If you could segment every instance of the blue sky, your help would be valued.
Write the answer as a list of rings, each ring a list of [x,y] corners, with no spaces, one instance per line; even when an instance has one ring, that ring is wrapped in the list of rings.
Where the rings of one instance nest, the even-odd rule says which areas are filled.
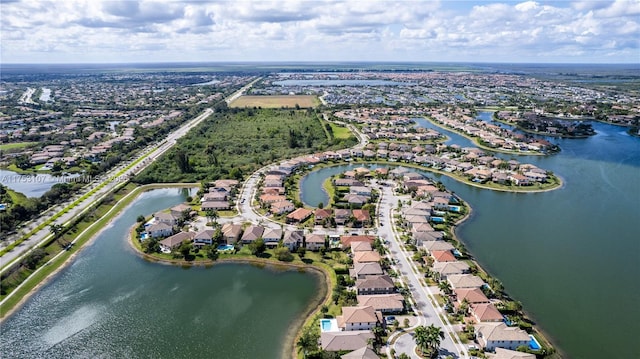
[[[0,62],[5,63],[61,63],[235,61],[401,61],[490,62],[640,63],[640,0],[606,1],[403,1],[349,0],[305,1],[282,0],[277,1],[133,0],[60,0],[52,1],[30,0],[0,0]]]

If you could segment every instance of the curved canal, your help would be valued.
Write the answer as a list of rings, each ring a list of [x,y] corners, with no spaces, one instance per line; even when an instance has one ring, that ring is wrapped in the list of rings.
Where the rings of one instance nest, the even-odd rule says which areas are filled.
[[[629,136],[622,127],[593,122],[597,135],[584,139],[549,139],[562,147],[561,152],[550,156],[518,156],[496,153],[497,157],[528,163],[553,171],[565,181],[564,187],[550,192],[517,194],[486,190],[466,185],[444,176],[423,171],[428,177],[442,182],[471,205],[474,211],[471,217],[457,229],[457,234],[483,267],[502,281],[508,293],[523,303],[524,308],[537,320],[539,325],[570,358],[625,358],[638,357],[640,351],[633,344],[636,334],[634,327],[640,320],[640,313],[636,308],[640,300],[640,288],[637,284],[640,273],[640,243],[637,232],[640,209],[640,139]],[[327,195],[319,190],[327,177],[362,165],[349,165],[326,168],[308,174],[301,185],[301,197],[305,203],[314,206]],[[449,144],[473,146],[466,138],[432,125],[427,121],[420,119],[418,125],[437,129],[450,137]]]
[[[298,320],[318,291],[321,284],[319,276],[292,271],[277,271],[244,264],[218,264],[210,268],[193,267],[188,269],[144,261],[135,254],[127,242],[128,232],[139,214],[147,215],[183,202],[189,192],[176,189],[160,189],[144,193],[89,245],[82,252],[74,261],[27,301],[25,305],[2,324],[1,356],[7,358],[67,358],[72,357],[143,358],[280,358],[290,324]]]

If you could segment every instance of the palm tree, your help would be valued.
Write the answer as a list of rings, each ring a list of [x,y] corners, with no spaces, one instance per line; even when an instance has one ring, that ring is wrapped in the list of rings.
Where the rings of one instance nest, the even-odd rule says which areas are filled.
[[[426,329],[427,345],[430,351],[431,357],[437,356],[441,342],[444,339],[445,335],[441,328],[431,324]]]
[[[427,330],[423,325],[416,327],[414,331],[414,340],[421,352],[426,353],[428,349],[429,337],[428,339]]]
[[[448,295],[452,293],[452,289],[450,284],[448,281],[444,280],[439,283],[438,286],[441,291]]]
[[[205,213],[207,218],[211,221],[209,222],[213,222],[217,224],[217,220],[219,217],[219,215],[217,211],[215,210],[207,210]]]

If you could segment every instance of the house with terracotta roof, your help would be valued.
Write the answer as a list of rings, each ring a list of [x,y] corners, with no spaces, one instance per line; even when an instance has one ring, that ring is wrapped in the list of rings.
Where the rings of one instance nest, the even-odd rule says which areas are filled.
[[[476,304],[471,304],[471,313],[473,317],[477,323],[486,322],[502,322],[504,319],[502,315],[492,303],[480,303]]]
[[[372,251],[372,247],[370,242],[366,241],[354,241],[350,243],[350,248],[353,255],[357,252],[368,251]]]
[[[375,251],[359,251],[354,253],[353,256],[353,262],[356,263],[367,263],[372,262],[376,263],[380,261],[381,259],[380,255]]]
[[[516,327],[509,327],[502,323],[482,323],[475,326],[476,337],[481,347],[488,351],[493,351],[497,348],[502,348],[514,350],[520,346],[527,346],[530,341],[529,335],[523,330]]]
[[[314,222],[316,225],[320,225],[324,224],[325,220],[327,220],[331,218],[332,214],[333,214],[331,209],[316,209],[314,212]]]
[[[370,214],[368,210],[359,209],[355,209],[352,211],[352,215],[354,219],[354,225],[358,227],[361,226],[369,226],[371,223],[371,219]]]
[[[308,219],[313,213],[311,210],[303,208],[298,208],[286,216],[286,221],[288,224],[295,223],[301,223]]]
[[[368,235],[343,235],[341,236],[340,237],[341,246],[344,250],[346,248],[350,248],[350,246],[352,242],[361,241],[365,241],[370,243],[371,245],[374,241],[376,236]]]
[[[447,250],[433,250],[429,252],[431,256],[434,260],[434,262],[452,262],[457,261],[457,260],[451,251]]]
[[[307,234],[305,240],[305,248],[310,250],[315,251],[319,250],[325,246],[325,242],[326,236],[323,234]]]
[[[283,200],[285,201],[280,201],[272,203],[271,202],[270,211],[272,213],[278,215],[291,212],[291,211],[295,210],[295,206],[292,202],[288,200]]]
[[[383,321],[382,313],[380,311],[376,311],[372,306],[360,306],[350,307],[346,306],[342,308],[342,315],[337,316],[338,327],[345,331],[369,330],[373,329],[376,325],[382,325]]]
[[[482,291],[481,289],[477,288],[464,288],[460,289],[455,289],[454,292],[456,299],[456,303],[460,304],[465,300],[470,304],[475,304],[490,303],[490,301]]]
[[[363,295],[357,295],[358,306],[371,306],[375,309],[385,314],[392,313],[401,313],[404,309],[404,297],[398,293],[392,294]]]

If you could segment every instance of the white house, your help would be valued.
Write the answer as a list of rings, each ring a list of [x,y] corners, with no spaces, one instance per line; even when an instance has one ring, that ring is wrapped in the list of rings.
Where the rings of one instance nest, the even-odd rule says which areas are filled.
[[[341,316],[337,316],[338,327],[345,331],[370,330],[374,328],[377,324],[381,324],[383,319],[381,311],[377,311],[371,306],[342,307],[343,314]]]
[[[475,326],[476,336],[479,344],[487,351],[493,351],[497,348],[502,348],[514,350],[520,346],[526,346],[530,341],[530,337],[525,331],[515,327],[509,327],[502,323],[483,323]]]

